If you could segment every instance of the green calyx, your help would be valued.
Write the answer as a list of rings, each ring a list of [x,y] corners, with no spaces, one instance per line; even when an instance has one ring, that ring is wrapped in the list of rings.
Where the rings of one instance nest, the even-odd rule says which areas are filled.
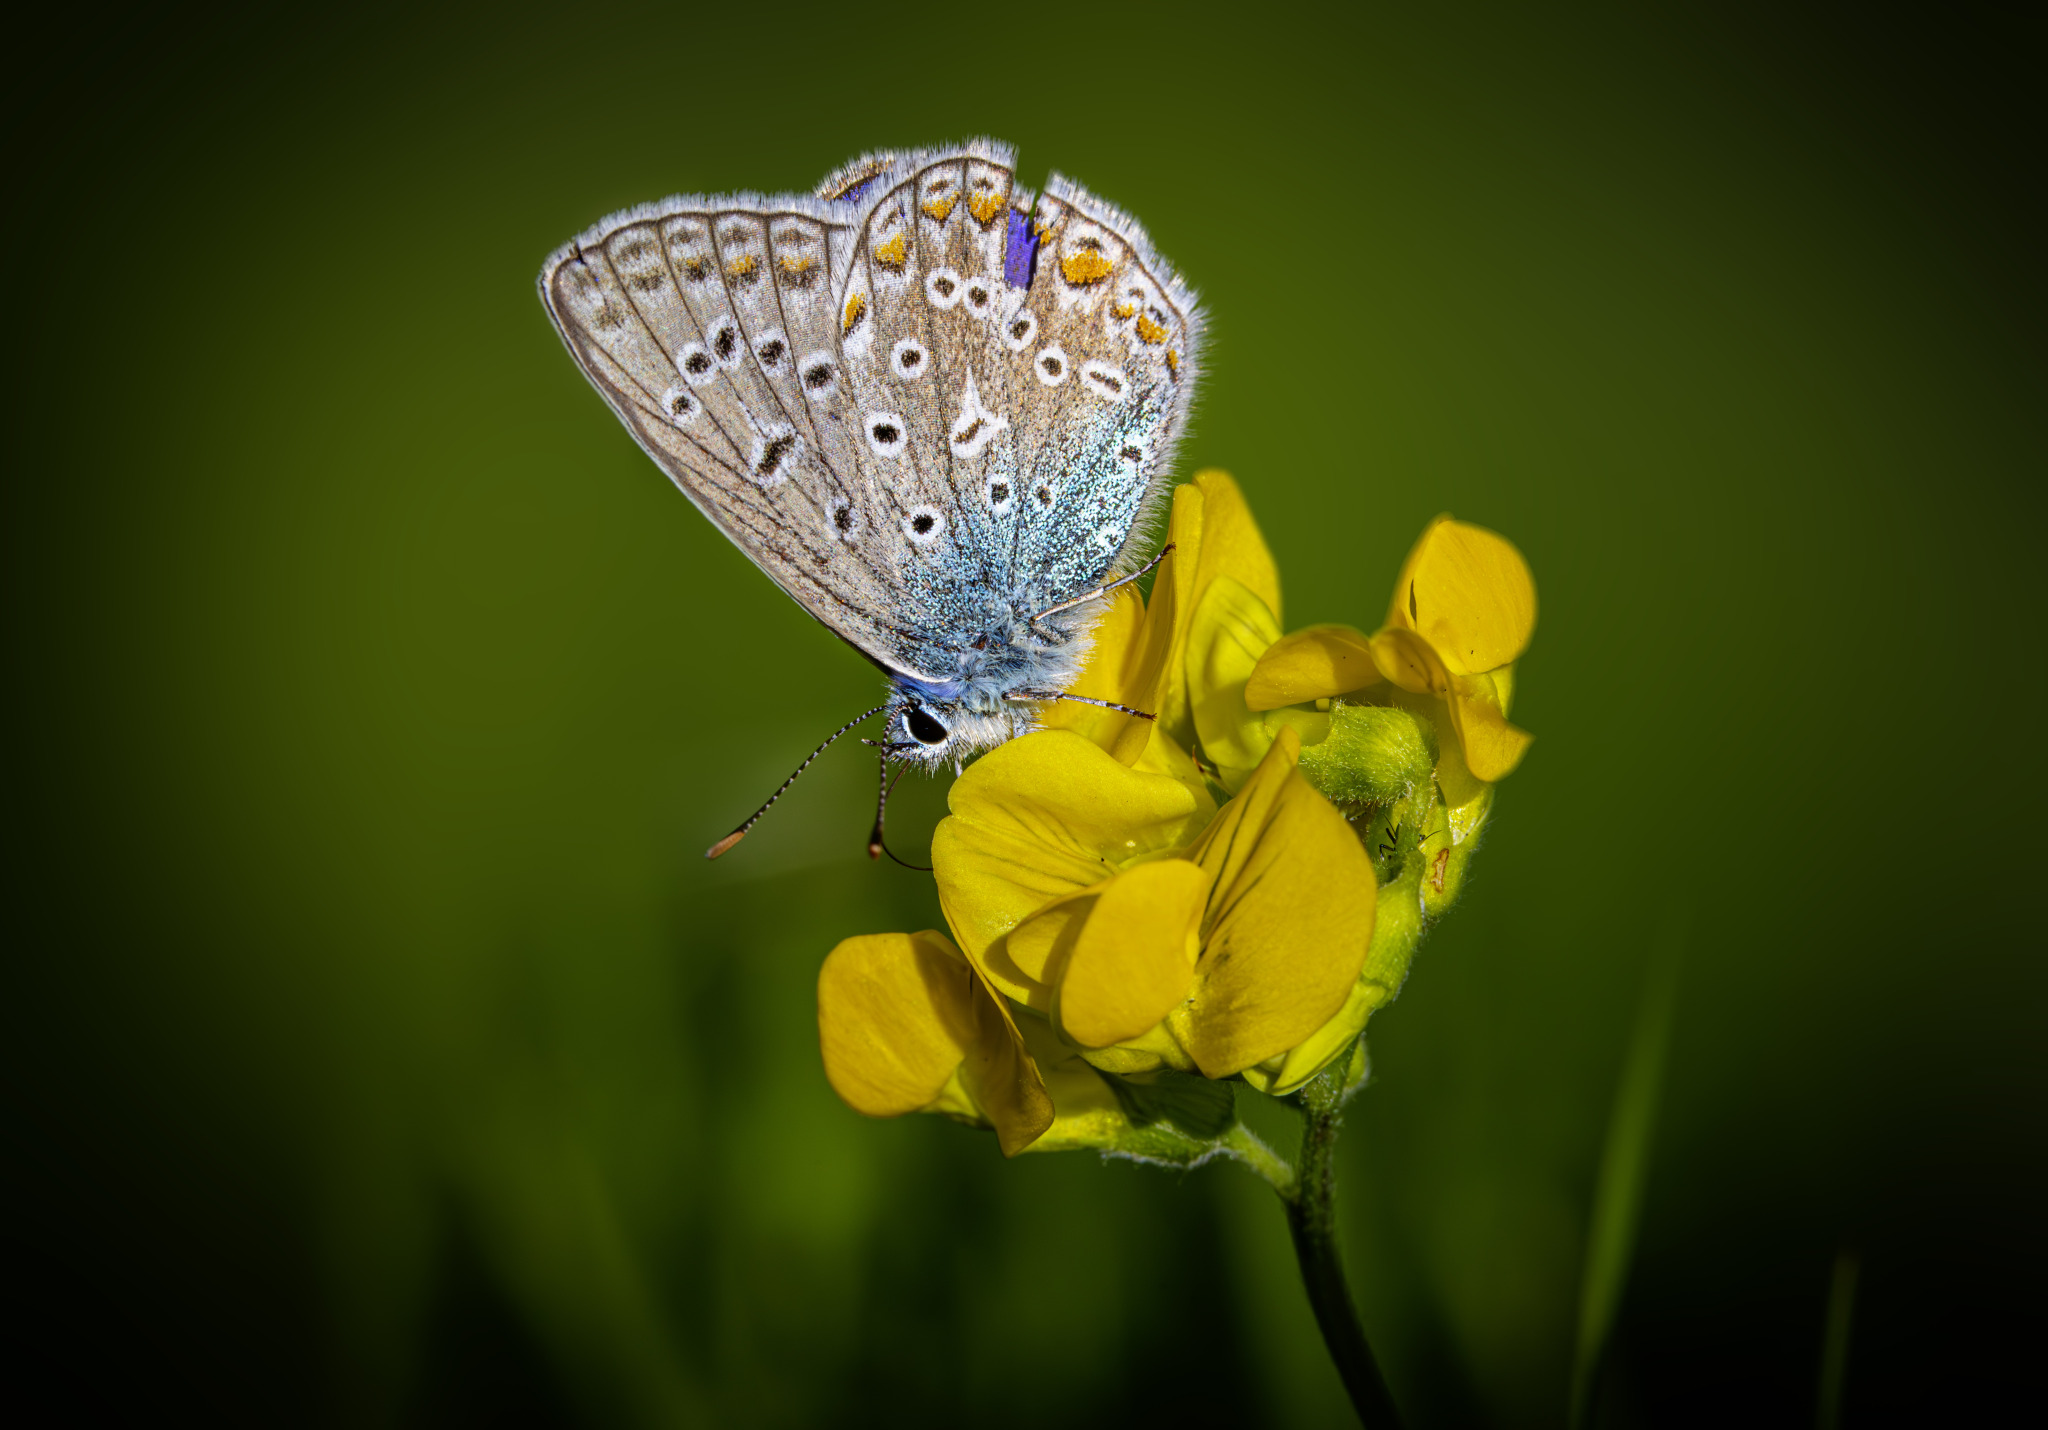
[[[1303,748],[1299,767],[1304,777],[1324,796],[1347,811],[1358,812],[1369,806],[1387,806],[1407,800],[1432,782],[1438,756],[1438,740],[1432,722],[1417,713],[1394,706],[1348,704],[1340,700],[1331,703],[1328,733],[1321,741]]]

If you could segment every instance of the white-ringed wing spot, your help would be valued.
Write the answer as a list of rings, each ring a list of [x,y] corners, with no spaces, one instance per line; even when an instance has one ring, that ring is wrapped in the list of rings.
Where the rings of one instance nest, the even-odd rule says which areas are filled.
[[[1039,351],[1033,362],[1033,372],[1042,384],[1049,387],[1056,387],[1067,381],[1071,368],[1071,364],[1063,348],[1057,344],[1050,344]]]
[[[1127,396],[1129,381],[1123,370],[1111,364],[1096,360],[1092,360],[1082,365],[1081,375],[1084,385],[1103,399],[1113,403],[1120,402]]]
[[[900,459],[907,448],[907,426],[901,414],[889,412],[873,412],[865,415],[864,426],[869,445],[876,454],[885,458]]]
[[[1038,334],[1038,323],[1035,314],[1026,306],[1004,321],[1001,328],[1001,339],[1006,349],[1013,353],[1022,353],[1032,342]]]
[[[968,459],[978,456],[1009,424],[1006,417],[989,411],[981,400],[973,373],[970,369],[964,386],[960,413],[950,429],[949,438],[950,449],[956,458]]]
[[[738,367],[746,351],[740,341],[738,326],[729,314],[715,319],[705,334],[705,345],[721,370],[732,371]]]
[[[839,366],[832,353],[821,350],[804,355],[798,362],[796,370],[806,395],[819,400],[831,397],[838,388]]]
[[[760,335],[754,342],[754,353],[758,364],[766,372],[777,372],[788,359],[789,345],[781,329],[774,329]]]
[[[891,370],[900,380],[920,380],[929,369],[929,352],[922,343],[914,339],[898,340],[892,349],[890,362]]]
[[[675,355],[676,366],[684,381],[693,387],[702,387],[716,380],[721,374],[717,362],[702,343],[692,342],[684,345]]]
[[[918,548],[928,548],[943,535],[945,527],[945,517],[937,508],[927,505],[920,505],[911,509],[906,516],[904,524],[905,536]]]
[[[802,450],[802,440],[788,424],[772,424],[763,428],[755,437],[749,457],[749,476],[759,487],[768,488],[782,483],[794,468]]]
[[[685,427],[696,418],[701,409],[701,402],[691,394],[685,385],[676,384],[670,386],[662,395],[661,406],[671,422],[678,427]]]
[[[925,292],[932,305],[941,309],[950,309],[960,302],[964,285],[963,281],[954,269],[942,267],[932,271],[925,280]]]

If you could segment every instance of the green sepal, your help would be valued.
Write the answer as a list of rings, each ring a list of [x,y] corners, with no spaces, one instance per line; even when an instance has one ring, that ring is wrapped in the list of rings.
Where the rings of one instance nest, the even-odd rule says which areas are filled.
[[[1395,706],[1350,704],[1335,700],[1328,714],[1328,733],[1320,742],[1303,747],[1299,768],[1311,785],[1340,807],[1355,811],[1404,801],[1432,782],[1438,755],[1438,741],[1432,722],[1415,712]]]
[[[1104,1076],[1133,1129],[1151,1129],[1166,1123],[1196,1139],[1212,1139],[1222,1135],[1236,1119],[1235,1100],[1230,1084],[1164,1069],[1144,1074]]]

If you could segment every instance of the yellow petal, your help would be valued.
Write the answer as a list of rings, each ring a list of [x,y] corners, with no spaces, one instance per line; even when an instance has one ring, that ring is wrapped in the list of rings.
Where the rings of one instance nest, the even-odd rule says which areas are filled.
[[[1352,692],[1378,683],[1383,679],[1373,659],[1369,638],[1353,627],[1333,624],[1311,626],[1283,636],[1262,655],[1246,686],[1245,697],[1249,710],[1264,711]]]
[[[1209,887],[1208,875],[1197,865],[1179,858],[1137,864],[1096,888],[1090,909],[1079,927],[1059,980],[1058,1021],[1065,1034],[1083,1047],[1100,1048],[1139,1037],[1159,1023],[1185,997],[1193,978],[1201,923]]]
[[[1281,588],[1276,565],[1237,484],[1227,473],[1213,469],[1198,473],[1191,484],[1203,495],[1199,561],[1193,589],[1200,591],[1213,578],[1226,575],[1248,588],[1278,617],[1281,611]]]
[[[1411,630],[1392,626],[1373,637],[1372,650],[1378,669],[1403,691],[1441,696],[1470,775],[1491,784],[1511,773],[1534,738],[1508,722],[1500,708],[1500,692],[1492,675],[1458,675],[1449,670],[1431,641]]]
[[[960,1067],[962,1082],[996,1131],[1003,1155],[1012,1157],[1032,1144],[1052,1125],[1055,1115],[1053,1101],[1026,1047],[1009,1008],[984,980],[976,980],[976,1037]]]
[[[1191,714],[1204,753],[1220,770],[1225,789],[1236,789],[1264,756],[1272,740],[1264,720],[1251,712],[1245,700],[1246,684],[1263,654],[1280,637],[1279,621],[1264,600],[1234,578],[1223,574],[1213,578],[1201,599],[1187,636],[1186,663]]]
[[[1376,884],[1369,858],[1347,821],[1296,772],[1299,738],[1284,726],[1250,780],[1187,852],[1215,881],[1203,926],[1203,949],[1184,1039],[1204,1075],[1227,1077],[1300,1044],[1341,1010],[1363,963],[1371,935]]]
[[[1308,1038],[1287,1052],[1261,1089],[1273,1096],[1284,1096],[1299,1088],[1349,1045],[1350,1041],[1364,1028],[1371,1014],[1387,1000],[1388,993],[1383,987],[1361,979],[1353,984],[1340,1011]]]
[[[1159,711],[1165,732],[1184,746],[1192,745],[1195,737],[1186,664],[1188,633],[1203,595],[1220,575],[1233,579],[1264,603],[1277,622],[1282,610],[1278,571],[1237,485],[1225,472],[1207,470],[1175,490],[1168,538],[1175,546],[1153,590],[1153,622],[1164,647]]]
[[[949,791],[950,814],[933,834],[933,856],[941,907],[966,951],[1000,990],[1033,1008],[1050,1009],[1050,986],[1012,961],[1001,941],[1026,918],[1054,901],[1100,883],[1128,861],[1185,845],[1215,812],[1206,791],[1181,779],[1126,767],[1096,745],[1069,731],[1041,731],[1008,742],[970,766]]]
[[[1445,695],[1450,687],[1450,674],[1430,643],[1417,633],[1405,627],[1391,625],[1371,638],[1371,650],[1378,670],[1395,685],[1412,693]]]
[[[1156,704],[1164,651],[1152,652],[1146,644],[1146,613],[1144,603],[1134,587],[1125,587],[1117,596],[1092,633],[1093,644],[1086,666],[1067,692],[1151,712]],[[1043,728],[1072,730],[1114,755],[1127,745],[1130,757],[1120,762],[1132,764],[1145,744],[1146,729],[1139,728],[1131,740],[1132,727],[1149,727],[1151,723],[1120,712],[1076,702],[1049,702],[1038,715]]]
[[[1063,1047],[1047,1020],[1027,1014],[1017,1019],[1027,1052],[1040,1070],[1055,1109],[1053,1125],[1029,1148],[1034,1151],[1054,1151],[1081,1148],[1101,1149],[1120,1140],[1130,1129],[1130,1123],[1118,1098],[1101,1075],[1069,1047]]]
[[[846,938],[829,953],[819,975],[818,1012],[821,1047],[828,1080],[847,1105],[869,1116],[891,1117],[921,1110],[932,1104],[961,1065],[978,1034],[975,1001],[981,990],[969,965],[942,934],[930,931]]]
[[[1396,586],[1387,625],[1415,630],[1428,639],[1444,660],[1459,673],[1485,672],[1515,661],[1528,645],[1536,619],[1536,593],[1528,566],[1514,546],[1496,533],[1443,516],[1431,524],[1410,553]]]
[[[1495,783],[1513,771],[1533,740],[1531,735],[1508,722],[1499,708],[1497,695],[1491,688],[1476,689],[1485,678],[1464,677],[1457,681],[1449,699],[1452,717],[1469,771],[1483,782]]]

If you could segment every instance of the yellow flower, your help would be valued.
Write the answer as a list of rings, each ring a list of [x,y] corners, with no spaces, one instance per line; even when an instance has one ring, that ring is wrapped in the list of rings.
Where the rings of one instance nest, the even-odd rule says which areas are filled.
[[[1348,627],[1316,627],[1281,638],[1278,572],[1234,483],[1213,471],[1176,490],[1169,536],[1175,548],[1147,603],[1126,587],[1098,625],[1090,664],[1073,692],[1159,713],[1156,722],[1078,703],[1052,706],[1041,730],[990,751],[957,781],[932,846],[940,903],[957,945],[936,932],[850,938],[833,951],[820,978],[820,1028],[829,1078],[847,1103],[873,1116],[930,1110],[994,1126],[1006,1155],[1030,1146],[1152,1147],[1142,1090],[1183,1073],[1288,1093],[1348,1049],[1372,1012],[1396,994],[1426,918],[1448,904],[1491,790],[1529,741],[1505,721],[1513,668],[1534,623],[1534,589],[1514,548],[1490,533],[1441,518],[1410,554],[1386,625],[1371,639]],[[1358,761],[1394,772],[1363,796],[1317,792]],[[1185,1077],[1172,1112],[1186,1123],[1188,1089],[1210,1086]],[[1438,748],[1430,717],[1454,731],[1458,748]]]
[[[818,994],[821,1043],[827,1078],[853,1109],[880,1118],[929,1109],[994,1126],[1006,1156],[1039,1138],[1054,1121],[1050,1097],[1009,1012],[944,935],[927,930],[917,934],[882,934],[845,939],[830,953],[821,969]]]
[[[1370,639],[1351,627],[1324,624],[1290,634],[1268,648],[1246,687],[1248,707],[1259,712],[1360,692],[1386,681],[1406,692],[1438,700],[1458,740],[1462,772],[1490,785],[1513,771],[1533,738],[1506,721],[1513,690],[1513,665],[1529,643],[1536,617],[1535,587],[1526,564],[1511,543],[1491,531],[1441,516],[1427,528],[1405,562],[1383,627]]]
[[[1346,820],[1297,771],[1299,739],[1284,730],[1237,795],[1218,809],[1181,779],[1131,769],[1066,731],[1012,741],[983,759],[957,782],[932,847],[942,907],[965,953],[994,989],[1045,1019],[1089,1064],[1119,1075],[1169,1068],[1221,1079],[1274,1062],[1274,1071],[1342,1009],[1364,962],[1372,930],[1375,884],[1371,862]]]

